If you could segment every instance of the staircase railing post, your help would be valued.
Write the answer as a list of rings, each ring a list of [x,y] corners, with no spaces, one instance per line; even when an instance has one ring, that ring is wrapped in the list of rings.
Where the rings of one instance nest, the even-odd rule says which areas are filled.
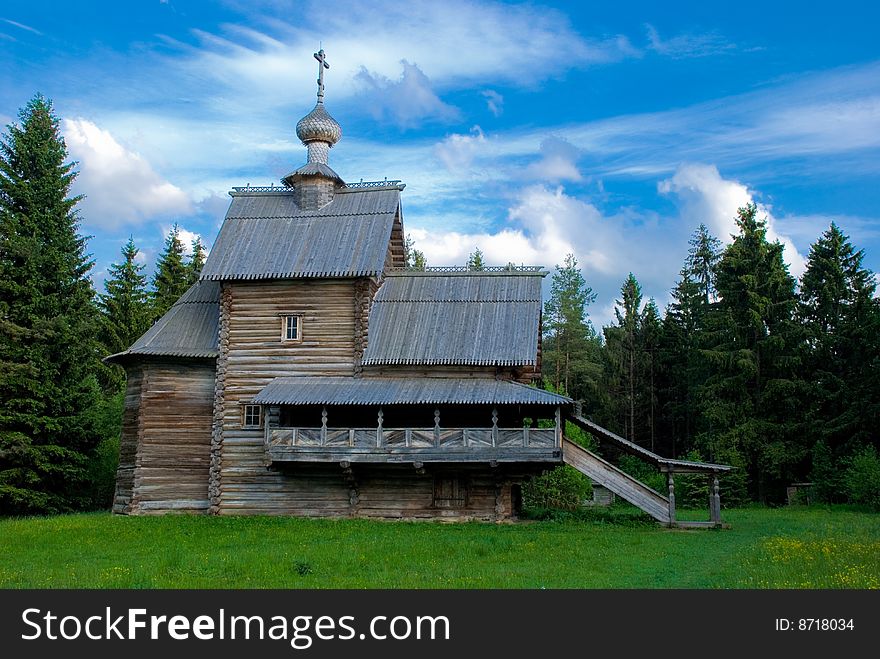
[[[720,503],[720,492],[718,474],[713,472],[709,477],[710,493],[710,520],[717,525],[721,524]]]
[[[668,494],[669,520],[670,525],[674,525],[676,520],[674,481],[673,471],[671,469],[667,472]]]

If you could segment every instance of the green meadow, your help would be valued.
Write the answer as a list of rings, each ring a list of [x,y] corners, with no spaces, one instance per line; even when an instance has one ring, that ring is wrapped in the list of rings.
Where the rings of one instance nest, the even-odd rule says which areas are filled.
[[[11,588],[880,588],[880,515],[849,508],[792,507],[781,509],[752,508],[723,511],[732,528],[720,530],[674,530],[662,528],[626,508],[587,512],[562,519],[501,524],[329,520],[276,517],[121,517],[102,513],[0,520],[0,587]]]

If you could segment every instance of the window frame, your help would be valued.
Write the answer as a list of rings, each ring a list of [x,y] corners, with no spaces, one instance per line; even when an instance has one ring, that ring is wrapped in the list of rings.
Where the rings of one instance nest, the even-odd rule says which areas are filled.
[[[250,403],[242,403],[241,408],[241,424],[243,429],[263,429],[263,406],[258,404]],[[249,416],[249,408],[256,408],[257,412],[257,425],[248,422]]]
[[[281,312],[279,314],[281,322],[281,343],[297,343],[302,341],[303,333],[303,314],[294,312]],[[295,338],[288,338],[288,318],[296,318],[296,328],[297,330]]]

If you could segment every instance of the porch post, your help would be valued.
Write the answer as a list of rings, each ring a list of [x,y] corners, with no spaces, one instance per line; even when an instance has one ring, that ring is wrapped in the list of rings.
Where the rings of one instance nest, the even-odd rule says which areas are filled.
[[[435,408],[434,413],[434,441],[435,447],[439,448],[440,444],[440,412],[439,408]]]
[[[669,517],[670,525],[674,525],[676,520],[674,484],[673,470],[671,470],[667,472],[668,488],[668,497]]]
[[[720,505],[719,481],[717,473],[713,473],[709,475],[710,495],[710,518],[713,523],[717,524],[721,524]]]
[[[493,447],[497,446],[498,432],[498,411],[496,407],[492,407],[492,445]]]
[[[562,432],[561,415],[561,411],[558,405],[555,410],[555,421],[556,443],[557,448],[562,446]]]
[[[377,448],[382,446],[383,442],[383,419],[384,415],[382,407],[379,407],[377,416],[378,422],[377,429],[376,444]]]
[[[321,440],[321,446],[326,445],[327,429],[327,420],[328,414],[326,406],[322,408],[321,417],[322,415]]]

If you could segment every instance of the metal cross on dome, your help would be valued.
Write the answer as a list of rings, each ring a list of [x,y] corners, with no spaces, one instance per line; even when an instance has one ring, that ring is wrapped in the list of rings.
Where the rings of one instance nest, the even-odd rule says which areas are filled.
[[[330,67],[326,60],[326,56],[324,50],[321,48],[318,52],[313,54],[318,63],[318,78],[317,82],[318,86],[318,93],[317,95],[319,103],[323,103],[324,91],[324,85],[323,81],[324,69],[329,69]]]

